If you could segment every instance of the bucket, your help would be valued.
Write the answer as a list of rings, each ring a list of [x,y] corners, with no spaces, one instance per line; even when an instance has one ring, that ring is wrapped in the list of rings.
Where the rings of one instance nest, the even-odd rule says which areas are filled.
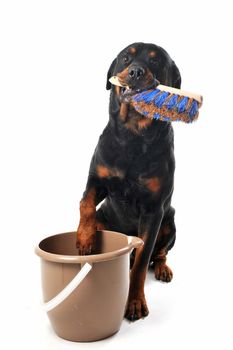
[[[118,232],[106,231],[105,230],[96,232],[96,248],[94,254],[90,255],[82,256],[77,255],[76,244],[76,232],[63,233],[48,237],[41,241],[35,250],[36,254],[41,258],[41,265],[42,285],[44,304],[44,308],[48,315],[54,330],[59,337],[72,341],[86,342],[99,340],[110,336],[117,332],[121,325],[123,318],[128,295],[129,285],[129,256],[132,250],[142,245],[143,241],[139,237],[127,236]]]

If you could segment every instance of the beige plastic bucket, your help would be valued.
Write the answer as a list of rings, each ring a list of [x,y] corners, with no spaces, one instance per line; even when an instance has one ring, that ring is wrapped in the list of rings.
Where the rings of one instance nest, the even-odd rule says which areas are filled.
[[[41,241],[34,251],[41,259],[42,287],[43,291],[44,307],[51,322],[53,328],[57,335],[65,339],[73,341],[93,341],[105,338],[115,333],[119,330],[123,318],[128,295],[129,283],[129,255],[133,248],[137,248],[144,243],[139,237],[130,237],[120,233],[109,231],[97,231],[97,241],[95,255],[79,256],[75,247],[76,237],[76,232],[72,232],[64,233],[48,237]]]

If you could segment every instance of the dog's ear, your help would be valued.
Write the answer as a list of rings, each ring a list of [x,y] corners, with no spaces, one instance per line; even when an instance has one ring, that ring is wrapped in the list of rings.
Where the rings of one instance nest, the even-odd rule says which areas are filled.
[[[111,82],[110,84],[109,80],[113,74],[117,59],[114,59],[114,60],[111,65],[108,71],[107,76],[106,88],[108,91],[111,87]]]
[[[172,70],[171,74],[172,78],[172,87],[177,88],[179,88],[180,90],[181,84],[181,76],[179,70],[174,61],[172,61]]]

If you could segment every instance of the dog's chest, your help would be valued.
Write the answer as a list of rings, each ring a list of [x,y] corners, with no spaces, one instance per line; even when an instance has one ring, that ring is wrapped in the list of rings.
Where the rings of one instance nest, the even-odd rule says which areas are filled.
[[[110,128],[106,128],[99,141],[96,151],[94,164],[98,177],[104,182],[104,186],[108,188],[108,193],[115,197],[123,200],[134,197],[138,198],[142,195],[158,196],[164,186],[170,191],[173,181],[174,165],[173,142],[173,133],[166,132],[162,133],[158,125],[153,128],[148,129],[145,135],[138,136],[127,134],[120,138],[117,134],[117,131]]]
[[[142,175],[143,172],[148,172],[152,164],[155,165],[156,160],[158,163],[160,160],[156,154],[156,150],[153,151],[153,147],[145,142],[137,142],[123,142],[120,144],[114,144],[114,142],[106,143],[100,154],[104,165],[109,168],[110,173],[115,174],[121,174],[120,178],[132,177],[134,178],[138,175]]]
[[[153,145],[143,142],[134,143],[130,144],[129,142],[118,147],[105,147],[105,151],[101,153],[102,159],[101,158],[102,164],[97,166],[97,173],[108,189],[108,191],[111,195],[120,199],[140,196],[143,193],[148,193],[154,196],[158,194],[163,180],[165,176],[167,164],[167,159],[154,149]]]
[[[148,146],[146,143],[143,143],[142,146],[142,154],[145,154],[147,152]]]

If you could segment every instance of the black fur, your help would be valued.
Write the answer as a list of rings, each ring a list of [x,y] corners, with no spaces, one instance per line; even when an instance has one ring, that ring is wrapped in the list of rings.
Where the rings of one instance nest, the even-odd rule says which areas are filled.
[[[121,109],[124,98],[116,92],[116,87],[111,85],[109,78],[124,71],[130,73],[130,67],[143,67],[150,78],[152,76],[164,84],[179,88],[181,83],[180,73],[174,62],[164,49],[152,44],[134,43],[122,51],[112,63],[108,71],[106,88],[111,90],[109,112],[109,121],[100,138],[92,158],[87,186],[82,200],[83,204],[93,188],[95,193],[94,203],[96,207],[103,199],[104,201],[96,213],[95,219],[96,225],[103,224],[103,228],[142,237],[145,243],[138,253],[131,274],[131,284],[128,305],[126,312],[126,317],[132,320],[148,315],[143,289],[145,270],[151,262],[155,265],[164,259],[168,250],[174,245],[175,237],[174,210],[171,206],[175,165],[173,139],[173,129],[171,123],[154,120],[144,127],[140,126],[143,118],[129,105],[125,104],[127,111],[122,117]],[[86,245],[95,243],[81,232],[81,223],[78,230],[78,238],[77,245],[83,254],[88,253],[92,247]],[[144,86],[146,77],[139,78],[137,87],[137,77],[134,81],[133,90]],[[172,277],[166,276],[166,268],[164,269],[164,278],[157,273],[157,278],[167,281]],[[127,75],[126,79],[128,84],[131,78]],[[155,52],[155,57],[151,57],[151,52]],[[87,226],[89,218],[87,214],[86,221]],[[90,225],[94,231],[93,221]],[[135,51],[132,55],[131,51]]]

